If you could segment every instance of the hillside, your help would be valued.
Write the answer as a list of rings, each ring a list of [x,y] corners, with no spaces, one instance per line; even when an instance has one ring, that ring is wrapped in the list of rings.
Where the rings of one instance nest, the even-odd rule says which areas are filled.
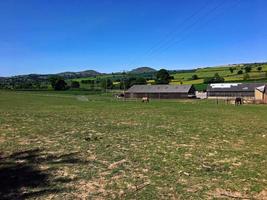
[[[18,82],[22,83],[40,81],[48,81],[49,77],[54,76],[60,76],[64,78],[65,79],[73,79],[78,78],[93,77],[98,76],[103,74],[93,70],[85,70],[87,71],[75,72],[65,72],[54,74],[34,74],[20,75],[8,77],[0,77],[0,84],[4,84],[14,82],[18,83]]]
[[[99,75],[100,75],[102,74],[94,70],[85,70],[87,71],[75,72],[64,72],[56,74],[56,75],[64,77],[65,79],[78,78],[91,77]]]
[[[154,69],[149,67],[140,67],[135,69],[134,69],[129,72],[133,74],[150,73],[153,73],[157,71],[157,70]]]

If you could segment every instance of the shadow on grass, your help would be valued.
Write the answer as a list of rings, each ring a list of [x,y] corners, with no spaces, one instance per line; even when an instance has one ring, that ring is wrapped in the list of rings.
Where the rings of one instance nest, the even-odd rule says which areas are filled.
[[[38,197],[45,194],[50,194],[62,192],[69,188],[63,186],[74,180],[64,176],[60,177],[55,177],[55,174],[53,174],[58,168],[59,164],[66,164],[70,165],[79,164],[85,164],[85,162],[77,158],[77,153],[73,153],[61,155],[47,154],[43,150],[39,149],[31,149],[33,150],[22,151],[14,153],[8,156],[4,156],[0,154],[0,199],[23,199],[33,197]],[[43,165],[49,166],[44,169],[40,166],[45,166]]]

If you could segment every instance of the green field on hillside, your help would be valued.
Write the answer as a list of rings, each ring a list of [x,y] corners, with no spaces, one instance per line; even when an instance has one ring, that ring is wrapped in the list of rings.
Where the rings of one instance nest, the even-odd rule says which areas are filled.
[[[218,105],[213,101],[204,100],[156,101],[146,104],[136,101],[129,101],[125,102],[116,100],[109,95],[90,95],[86,93],[76,94],[61,92],[8,92],[0,91],[0,199],[160,199],[208,199],[227,198],[241,199],[266,198],[267,182],[267,107],[263,105],[247,105],[241,106],[225,105],[222,101]]]
[[[215,76],[213,75],[217,72],[220,76],[224,77],[225,81],[229,82],[232,81],[243,81],[244,74],[237,74],[238,71],[242,69],[243,65],[234,67],[236,68],[233,73],[230,72],[229,67],[215,67],[198,69],[194,72],[186,73],[181,73],[173,74],[174,78],[174,82],[180,83],[181,80],[184,84],[196,84],[203,83],[204,78]],[[249,80],[261,80],[265,79],[267,80],[266,74],[267,70],[267,65],[261,65],[262,69],[263,70],[259,71],[258,72],[257,67],[252,67],[252,71],[248,73],[249,77]],[[200,78],[196,80],[191,80],[193,75],[196,75]]]

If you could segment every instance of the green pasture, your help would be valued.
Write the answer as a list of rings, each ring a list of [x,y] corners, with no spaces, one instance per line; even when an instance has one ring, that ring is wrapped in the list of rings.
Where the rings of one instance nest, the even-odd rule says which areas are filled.
[[[239,106],[227,105],[220,101],[218,106],[214,101],[204,100],[175,100],[163,101],[153,100],[148,104],[137,101],[123,101],[114,99],[111,94],[102,94],[53,92],[12,92],[0,91],[0,199],[154,199],[212,199],[223,198],[248,199],[259,198],[266,194],[267,182],[267,107],[263,105],[249,105]]]

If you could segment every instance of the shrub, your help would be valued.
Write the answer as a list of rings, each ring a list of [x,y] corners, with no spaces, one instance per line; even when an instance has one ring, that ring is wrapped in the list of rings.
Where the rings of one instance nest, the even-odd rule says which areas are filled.
[[[243,74],[243,71],[241,70],[239,70],[237,74],[240,74],[238,75]]]
[[[80,83],[77,81],[72,81],[71,84],[71,88],[80,88]]]
[[[224,82],[224,78],[218,75],[220,74],[216,73],[213,77],[208,77],[204,79],[204,83],[206,84],[215,83],[223,83]]]
[[[262,67],[260,66],[258,66],[257,69],[259,72],[262,71]]]
[[[143,85],[147,84],[147,83],[146,79],[142,77],[138,77],[135,81],[134,84],[139,85]]]
[[[251,66],[247,66],[244,68],[246,73],[249,73],[252,69],[252,67]]]
[[[67,84],[62,77],[58,76],[53,76],[49,78],[49,80],[53,89],[56,90],[64,90],[68,89]]]
[[[54,88],[54,90],[64,90],[68,89],[67,84],[63,79],[59,79],[61,80],[56,81]]]
[[[113,87],[113,83],[111,79],[102,79],[101,82],[101,88],[104,89],[112,89]]]
[[[192,77],[192,80],[197,80],[199,78],[195,73]]]
[[[244,73],[243,80],[248,80],[250,77],[248,73],[246,73],[245,75]]]

